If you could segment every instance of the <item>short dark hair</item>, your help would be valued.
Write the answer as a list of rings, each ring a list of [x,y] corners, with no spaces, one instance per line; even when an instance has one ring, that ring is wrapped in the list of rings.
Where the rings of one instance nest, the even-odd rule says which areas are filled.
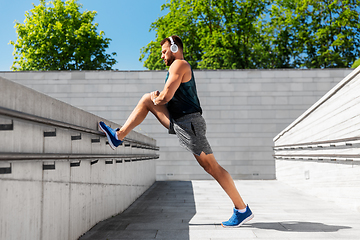
[[[182,41],[179,36],[175,35],[173,35],[171,36],[175,44],[183,51],[183,45]],[[169,38],[164,38],[161,42],[160,44],[161,46],[167,42],[170,44],[171,44],[171,42]]]

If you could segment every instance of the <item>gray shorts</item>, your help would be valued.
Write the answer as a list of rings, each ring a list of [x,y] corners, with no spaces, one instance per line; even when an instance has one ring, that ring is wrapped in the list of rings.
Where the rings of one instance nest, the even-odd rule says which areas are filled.
[[[179,140],[181,146],[194,154],[198,156],[203,152],[206,154],[210,154],[213,153],[210,145],[205,135],[206,133],[206,123],[204,119],[200,113],[192,113],[179,118],[175,120],[170,117],[170,125],[169,134],[176,134]]]

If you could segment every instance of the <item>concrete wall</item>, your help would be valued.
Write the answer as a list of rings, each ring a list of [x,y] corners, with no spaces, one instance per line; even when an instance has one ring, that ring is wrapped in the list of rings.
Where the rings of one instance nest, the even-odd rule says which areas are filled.
[[[157,153],[153,150],[121,146],[114,152],[106,143],[106,138],[90,132],[88,133],[27,120],[9,115],[6,111],[25,114],[63,122],[76,126],[80,126],[98,133],[97,122],[104,119],[79,109],[23,86],[0,77],[0,187],[1,191],[0,200],[0,239],[76,239],[100,221],[123,211],[155,182],[155,160],[134,161],[123,158],[124,154],[133,156],[137,155],[153,155]],[[132,131],[128,138],[151,145],[156,145],[156,140]],[[44,132],[56,132],[56,136],[45,137]],[[81,136],[81,139],[72,140],[71,136]],[[105,120],[109,124],[115,127],[115,123]],[[98,139],[93,143],[92,139]]]
[[[200,99],[204,112],[204,116],[207,122],[207,134],[215,155],[220,164],[228,170],[235,179],[275,179],[275,162],[273,158],[273,137],[288,125],[352,70],[346,69],[313,70],[232,70],[210,71],[195,71],[195,76]],[[0,76],[3,76],[98,115],[118,123],[123,123],[143,94],[157,89],[162,90],[166,71],[131,71],[127,72],[99,71],[83,71],[81,72],[1,72]],[[159,124],[155,118],[149,115],[147,119],[135,130],[144,134],[156,138],[160,151],[160,158],[156,162],[156,180],[178,180],[207,179],[211,178],[197,163],[192,155],[180,147],[175,136],[167,134],[166,130]]]
[[[276,168],[277,178],[303,191],[328,201],[332,201],[347,209],[360,212],[360,106],[360,66],[341,81],[332,89],[274,138],[275,148]]]

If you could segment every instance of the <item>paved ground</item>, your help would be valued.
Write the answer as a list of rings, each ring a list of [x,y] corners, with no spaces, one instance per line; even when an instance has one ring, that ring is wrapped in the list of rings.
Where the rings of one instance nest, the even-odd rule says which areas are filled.
[[[230,201],[215,181],[192,181],[190,182],[157,182],[123,213],[99,223],[82,237],[81,240],[129,239],[144,240],[152,239],[175,240],[190,240],[270,239],[360,239],[360,213],[350,212],[332,203],[323,201],[300,192],[279,181],[236,181],[237,186],[244,199],[254,212],[255,218],[239,228],[231,229],[223,229],[219,223],[228,219],[232,213],[232,205]]]

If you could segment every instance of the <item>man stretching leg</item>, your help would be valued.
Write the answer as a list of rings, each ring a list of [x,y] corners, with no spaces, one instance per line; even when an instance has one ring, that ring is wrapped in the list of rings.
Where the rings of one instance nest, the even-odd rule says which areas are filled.
[[[252,219],[253,215],[249,207],[243,201],[237,190],[233,180],[229,173],[219,165],[215,158],[205,135],[206,131],[206,124],[202,115],[202,111],[197,94],[194,75],[190,65],[183,57],[183,45],[181,39],[177,36],[173,36],[164,39],[161,43],[162,49],[162,55],[161,57],[169,68],[166,78],[164,87],[161,92],[157,91],[145,94],[141,99],[123,126],[119,129],[112,129],[103,122],[99,122],[99,127],[107,136],[110,146],[114,149],[121,144],[126,135],[143,121],[149,112],[153,113],[162,125],[168,129],[170,134],[176,134],[179,139],[181,146],[192,152],[198,162],[221,186],[231,199],[234,205],[234,212],[232,216],[228,221],[222,222],[222,227],[237,227]]]

